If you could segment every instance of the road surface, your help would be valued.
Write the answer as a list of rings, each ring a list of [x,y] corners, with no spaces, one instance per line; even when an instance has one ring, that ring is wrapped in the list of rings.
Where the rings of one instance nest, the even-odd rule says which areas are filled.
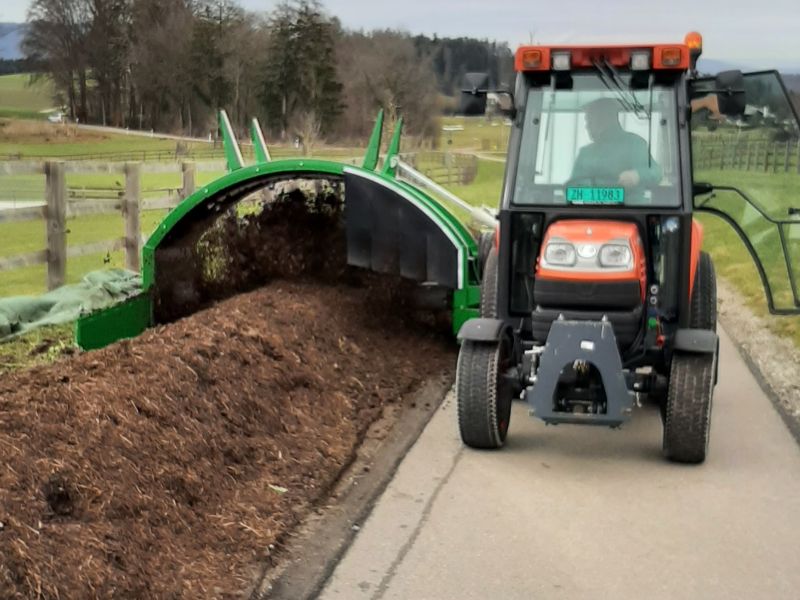
[[[709,459],[701,467],[667,464],[660,456],[661,424],[656,409],[641,409],[621,431],[572,426],[547,427],[528,416],[525,405],[516,402],[507,447],[497,452],[481,452],[462,448],[456,428],[456,409],[452,396],[446,400],[406,458],[321,593],[323,600],[524,599],[660,599],[800,598],[800,453],[797,444],[726,335],[722,332],[720,381],[716,391]]]

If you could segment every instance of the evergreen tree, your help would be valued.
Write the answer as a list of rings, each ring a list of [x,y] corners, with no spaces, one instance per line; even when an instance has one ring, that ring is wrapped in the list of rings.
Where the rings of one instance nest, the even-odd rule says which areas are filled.
[[[282,4],[277,7],[270,22],[270,41],[264,70],[265,74],[262,96],[268,127],[274,131],[279,131],[282,138],[291,132],[301,136],[312,135],[316,132],[326,133],[331,129],[342,110],[342,86],[337,79],[335,48],[336,24],[323,13],[318,0],[299,0]]]

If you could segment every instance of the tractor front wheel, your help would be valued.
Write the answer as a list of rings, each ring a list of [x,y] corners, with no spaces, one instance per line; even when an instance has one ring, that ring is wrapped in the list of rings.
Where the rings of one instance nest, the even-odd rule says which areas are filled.
[[[691,354],[677,353],[673,355],[668,392],[664,412],[663,453],[670,460],[683,463],[702,463],[706,457],[709,441],[716,355],[712,354]]]
[[[511,365],[511,341],[504,337],[501,341],[493,342],[464,341],[460,349],[457,366],[456,383],[459,428],[463,442],[472,448],[487,449],[500,448],[505,442],[510,420],[513,390],[512,386],[506,377],[506,373]]]

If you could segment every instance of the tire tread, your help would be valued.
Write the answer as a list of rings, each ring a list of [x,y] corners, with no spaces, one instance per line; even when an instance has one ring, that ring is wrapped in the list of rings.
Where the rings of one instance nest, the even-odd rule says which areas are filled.
[[[498,400],[497,385],[500,344],[494,343],[464,341],[459,353],[456,377],[456,389],[459,429],[463,442],[470,447],[484,449],[501,448],[505,440],[505,432],[501,432],[498,417]]]

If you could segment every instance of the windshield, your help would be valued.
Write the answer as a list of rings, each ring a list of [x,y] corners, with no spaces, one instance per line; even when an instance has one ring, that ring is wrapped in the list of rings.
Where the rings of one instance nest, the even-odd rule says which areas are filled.
[[[674,87],[656,85],[642,89],[631,89],[629,75],[613,73],[574,75],[571,89],[532,88],[528,91],[514,192],[514,204],[564,205],[569,204],[605,204],[667,206],[680,206],[678,167],[677,118]]]

